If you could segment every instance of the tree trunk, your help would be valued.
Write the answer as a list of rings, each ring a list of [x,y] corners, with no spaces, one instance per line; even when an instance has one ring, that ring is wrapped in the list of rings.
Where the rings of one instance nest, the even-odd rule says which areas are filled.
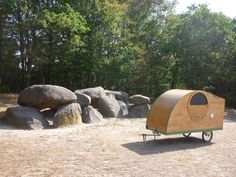
[[[2,47],[3,47],[2,43],[3,39],[3,18],[2,11],[0,11],[0,88],[2,85],[2,60],[3,56],[2,58],[3,51]]]
[[[179,68],[179,64],[177,61],[176,64],[175,64],[171,74],[171,89],[175,89],[176,88],[177,80],[178,72]]]
[[[24,48],[25,50],[24,45],[24,36],[22,26],[22,22],[23,22],[21,14],[21,6],[19,1],[17,4],[17,19],[19,27],[19,48],[20,52],[21,68],[21,89],[25,88],[26,84],[25,83],[25,74],[26,68],[25,63],[25,59],[24,52],[25,54]]]

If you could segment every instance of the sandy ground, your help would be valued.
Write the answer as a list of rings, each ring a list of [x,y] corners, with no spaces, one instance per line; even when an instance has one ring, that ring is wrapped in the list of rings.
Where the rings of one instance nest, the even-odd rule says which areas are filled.
[[[141,133],[150,133],[145,127],[145,119],[106,119],[101,123],[88,125],[84,124],[65,128],[31,131],[11,129],[2,125],[0,127],[0,177],[19,176],[27,177],[56,176],[63,176],[67,177],[74,176],[138,176],[142,177],[155,176],[163,176],[178,177],[182,176],[211,177],[236,176],[236,110],[227,110],[224,125],[224,130],[220,131],[215,131],[212,142],[208,144],[202,142],[200,133],[193,134],[191,138],[185,138],[181,135],[161,136],[155,140],[151,137],[147,137],[146,141],[142,141]]]

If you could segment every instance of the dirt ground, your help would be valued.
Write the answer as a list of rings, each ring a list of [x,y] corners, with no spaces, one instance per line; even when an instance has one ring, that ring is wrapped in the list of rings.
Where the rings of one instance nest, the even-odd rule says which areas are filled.
[[[162,176],[179,177],[183,176],[210,177],[236,176],[236,110],[231,109],[226,112],[223,131],[215,131],[212,142],[208,144],[202,142],[201,137],[201,133],[195,133],[189,138],[185,138],[181,135],[161,136],[155,140],[151,137],[147,137],[146,141],[142,141],[141,133],[150,133],[145,127],[145,119],[107,119],[98,124],[85,124],[64,128],[32,131],[11,129],[11,127],[0,125],[0,176],[6,177],[13,176],[33,177],[52,176],[63,176],[68,177],[73,176],[119,176],[131,176],[150,177]]]

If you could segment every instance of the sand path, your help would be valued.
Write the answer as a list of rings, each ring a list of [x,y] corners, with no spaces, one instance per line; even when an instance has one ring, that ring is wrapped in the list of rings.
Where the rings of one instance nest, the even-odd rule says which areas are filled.
[[[184,138],[180,135],[166,136],[163,135],[154,141],[152,137],[148,137],[146,141],[143,141],[139,133],[149,133],[145,128],[145,119],[126,119],[122,120],[116,119],[108,119],[101,123],[94,125],[82,125],[58,129],[29,131],[21,130],[9,130],[9,127],[1,126],[0,131],[0,176],[18,176],[31,177],[36,176],[40,177],[45,176],[123,176],[138,176],[142,177],[155,176],[165,176],[176,177],[182,176],[211,177],[236,176],[236,120],[235,111],[231,110],[226,117],[223,131],[215,131],[212,143],[208,144],[202,142],[200,133],[193,134],[191,139]]]

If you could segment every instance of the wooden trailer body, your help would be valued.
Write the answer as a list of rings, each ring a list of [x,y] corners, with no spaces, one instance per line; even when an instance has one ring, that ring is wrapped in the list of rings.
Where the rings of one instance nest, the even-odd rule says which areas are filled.
[[[186,90],[174,89],[166,92],[161,95],[154,103],[149,111],[146,126],[147,129],[160,133],[168,135],[169,134],[175,134],[197,132],[203,132],[215,130],[219,130],[223,129],[224,110],[225,100],[210,93],[204,91],[198,90]]]

